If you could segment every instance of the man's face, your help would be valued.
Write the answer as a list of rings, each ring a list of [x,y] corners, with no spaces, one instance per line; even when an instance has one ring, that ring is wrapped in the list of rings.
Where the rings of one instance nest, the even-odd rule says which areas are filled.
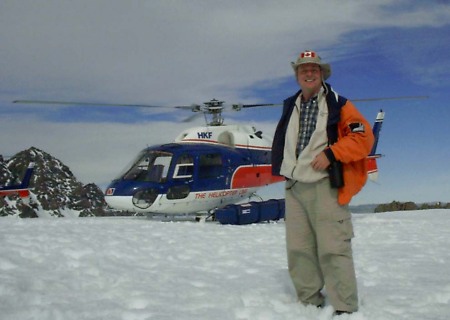
[[[297,69],[297,80],[299,84],[303,91],[314,92],[318,91],[322,84],[322,72],[320,66],[316,64],[310,63],[300,65]]]

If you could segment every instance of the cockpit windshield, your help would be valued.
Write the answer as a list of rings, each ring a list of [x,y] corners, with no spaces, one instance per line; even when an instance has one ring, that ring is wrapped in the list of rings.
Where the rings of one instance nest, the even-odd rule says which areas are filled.
[[[152,182],[156,182],[158,183],[163,182],[166,180],[169,168],[172,158],[172,154],[167,152],[158,151],[152,150],[144,150],[137,156],[130,166],[127,167],[127,168],[121,176],[125,180],[141,181]]]

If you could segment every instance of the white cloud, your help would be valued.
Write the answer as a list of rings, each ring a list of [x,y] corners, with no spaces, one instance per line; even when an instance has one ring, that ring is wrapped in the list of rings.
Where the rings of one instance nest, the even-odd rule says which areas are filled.
[[[275,79],[291,75],[289,63],[304,47],[322,49],[338,43],[345,33],[366,28],[393,26],[407,27],[442,24],[449,15],[448,6],[439,6],[444,10],[438,10],[433,6],[398,9],[391,14],[384,8],[395,1],[373,1],[369,4],[358,1],[337,2],[323,1],[306,2],[292,1],[263,1],[253,2],[231,1],[96,1],[3,1],[0,13],[0,33],[2,40],[2,50],[0,64],[2,72],[1,87],[25,98],[46,98],[134,103],[182,103],[220,96],[226,99],[237,99],[238,89],[266,79]],[[332,52],[324,51],[325,58],[333,60]]]

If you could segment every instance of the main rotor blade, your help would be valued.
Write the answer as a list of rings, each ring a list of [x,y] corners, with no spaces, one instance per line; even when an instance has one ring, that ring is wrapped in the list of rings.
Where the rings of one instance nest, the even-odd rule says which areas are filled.
[[[351,99],[352,102],[366,102],[377,101],[398,100],[406,100],[423,99],[427,99],[430,97],[426,96],[400,96],[396,97],[391,97],[369,98],[365,98]],[[283,104],[281,103],[270,103],[268,104],[249,104],[245,105],[241,104],[233,104],[233,110],[239,111],[243,108],[248,108],[266,106],[280,106]]]
[[[406,100],[423,99],[427,99],[430,97],[426,96],[400,96],[398,97],[390,97],[370,98],[365,98],[351,99],[351,101],[356,102],[364,102],[377,101],[396,100]]]
[[[283,105],[280,103],[269,103],[267,104],[250,104],[242,105],[243,108],[262,107],[260,106],[279,106]]]
[[[249,108],[267,106],[280,106],[283,104],[279,103],[269,103],[265,104],[232,104],[232,110],[237,111],[243,110],[241,109],[243,108]]]
[[[190,122],[199,117],[204,114],[202,113],[196,113],[182,120],[182,122]]]
[[[41,104],[62,105],[81,105],[102,106],[127,107],[132,107],[153,108],[163,108],[163,106],[146,105],[136,104],[124,104],[102,103],[96,103],[84,102],[62,101],[57,101],[35,100],[16,100],[12,102],[14,103],[23,104]]]

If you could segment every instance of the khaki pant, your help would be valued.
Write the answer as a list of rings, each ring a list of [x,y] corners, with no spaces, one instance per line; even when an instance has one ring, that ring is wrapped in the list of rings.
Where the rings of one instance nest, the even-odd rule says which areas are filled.
[[[324,286],[331,304],[337,310],[352,312],[357,311],[358,305],[357,287],[352,254],[351,241],[353,234],[353,228],[351,220],[351,214],[347,206],[340,206],[337,201],[337,189],[332,189],[328,179],[323,179],[315,183],[302,183],[291,180],[286,182],[286,233],[288,264],[289,271],[299,299],[304,304],[320,305],[325,301],[320,291]]]

